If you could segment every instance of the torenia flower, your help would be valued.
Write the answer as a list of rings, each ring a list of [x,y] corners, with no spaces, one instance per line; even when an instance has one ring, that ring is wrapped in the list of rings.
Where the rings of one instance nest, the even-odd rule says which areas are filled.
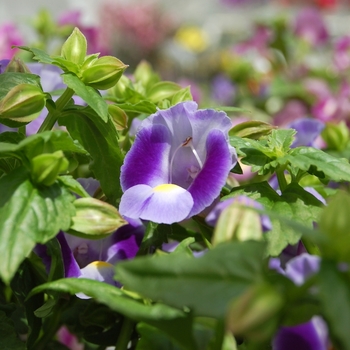
[[[160,110],[143,121],[137,135],[134,143],[126,157],[121,170],[121,183],[124,193],[121,199],[119,210],[122,215],[131,218],[138,218],[155,222],[169,224],[181,221],[199,213],[211,204],[218,196],[231,168],[236,164],[237,158],[235,149],[229,145],[228,132],[232,125],[230,120],[225,113],[209,109],[197,110],[197,104],[191,100],[177,104],[167,110]]]

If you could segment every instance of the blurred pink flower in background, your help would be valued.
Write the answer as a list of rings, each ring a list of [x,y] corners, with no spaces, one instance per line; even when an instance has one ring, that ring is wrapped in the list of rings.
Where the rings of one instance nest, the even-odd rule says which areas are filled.
[[[168,36],[173,27],[172,21],[167,13],[162,13],[161,9],[156,4],[150,3],[139,3],[134,4],[120,3],[114,3],[110,1],[105,3],[101,6],[100,17],[100,21],[103,25],[101,27],[105,40],[119,52],[119,50],[128,49],[144,56],[148,54],[159,47],[160,43]]]
[[[341,37],[337,39],[335,43],[334,48],[333,62],[335,70],[339,72],[343,72],[348,69],[349,69],[350,65],[350,36],[346,35]]]
[[[59,26],[71,25],[73,27],[78,27],[85,36],[87,40],[88,44],[88,54],[98,53],[102,56],[111,54],[111,50],[108,42],[105,38],[100,27],[101,26],[88,26],[82,23],[82,13],[77,10],[69,11],[64,13],[59,17],[58,22]]]
[[[18,51],[18,49],[12,49],[11,46],[16,45],[23,45],[23,39],[18,29],[13,23],[7,22],[0,26],[0,55],[1,59],[11,59]]]
[[[325,23],[321,13],[316,9],[311,7],[307,7],[302,9],[297,15],[295,19],[294,26],[294,34],[301,38],[313,46],[318,46],[326,43],[329,38],[329,34]]]
[[[75,335],[71,334],[66,326],[62,326],[57,333],[57,339],[61,344],[65,345],[68,349],[73,350],[84,350],[84,344],[80,343],[78,339]]]

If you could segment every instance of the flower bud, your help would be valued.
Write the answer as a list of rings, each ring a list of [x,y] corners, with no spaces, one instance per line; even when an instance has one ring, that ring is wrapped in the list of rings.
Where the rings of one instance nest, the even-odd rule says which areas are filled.
[[[136,81],[137,82],[141,82],[142,85],[146,88],[159,81],[159,76],[153,71],[151,66],[148,62],[143,60],[138,65],[134,73],[134,77]]]
[[[14,56],[8,64],[5,70],[6,73],[12,72],[25,73],[31,73],[29,69],[21,59],[17,58]]]
[[[151,102],[157,103],[176,94],[180,89],[181,91],[181,86],[173,82],[167,81],[163,81],[155,84],[152,87],[149,91],[147,97]]]
[[[132,84],[130,79],[124,75],[122,75],[116,85],[113,86],[109,91],[109,93],[119,101],[122,102],[126,100],[127,95],[126,93],[128,88],[131,88]]]
[[[229,309],[226,320],[227,327],[234,335],[238,335],[246,337],[250,340],[255,341],[262,341],[267,339],[274,333],[277,326],[279,313],[283,306],[284,302],[283,298],[271,285],[265,284],[259,284],[251,287],[242,295],[234,300]]]
[[[72,220],[72,224],[69,230],[73,230],[72,234],[88,238],[99,238],[103,235],[107,235],[113,232],[122,226],[126,225],[127,221],[123,219],[115,207],[103,201],[93,198],[79,198],[74,203],[76,209],[76,213]]]
[[[114,86],[118,81],[122,75],[124,71],[128,66],[126,65],[118,59],[112,56],[104,56],[90,63],[86,69],[82,68],[81,75],[82,73],[82,80],[85,84],[97,89],[104,90],[108,89]]]
[[[341,151],[345,149],[348,143],[349,137],[349,130],[344,120],[343,120],[338,123],[330,123],[332,122],[327,123],[325,128],[322,132],[321,134],[323,139],[326,143],[329,149],[334,149],[338,151]]]
[[[32,178],[35,183],[40,184],[47,186],[51,186],[56,180],[59,174],[63,173],[68,169],[69,163],[65,157],[62,151],[57,151],[53,153],[42,154],[35,157],[31,160],[31,170]]]
[[[109,105],[108,107],[108,111],[112,119],[113,123],[118,131],[121,131],[127,128],[128,117],[127,115],[122,109],[115,105]]]
[[[71,35],[67,39],[63,45],[61,51],[61,56],[65,59],[73,63],[80,65],[84,62],[87,51],[87,42],[85,37],[80,30],[76,26]]]
[[[46,96],[41,89],[41,88],[35,85],[23,83],[16,86],[9,91],[6,95],[0,102],[0,118],[8,118],[20,121],[27,122],[32,120],[36,118],[45,106]]]

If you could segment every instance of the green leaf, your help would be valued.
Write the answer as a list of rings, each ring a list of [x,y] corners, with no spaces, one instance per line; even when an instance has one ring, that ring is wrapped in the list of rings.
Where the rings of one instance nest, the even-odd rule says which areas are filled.
[[[65,125],[73,138],[78,140],[91,155],[92,160],[90,168],[94,174],[96,179],[100,181],[101,187],[110,202],[115,206],[116,200],[120,197],[122,193],[119,181],[120,175],[120,169],[123,162],[123,156],[120,150],[117,137],[117,132],[111,120],[109,118],[106,124],[99,118],[88,108],[77,110],[73,110],[70,114],[66,113],[65,117],[61,117],[59,120],[60,125]]]
[[[335,263],[323,260],[321,263],[321,268],[319,274],[319,292],[320,300],[323,312],[323,316],[327,322],[331,336],[332,343],[336,349],[350,350],[350,341],[348,325],[350,324],[350,282],[348,274],[340,272],[337,264]]]
[[[33,298],[29,301],[26,299],[30,291],[37,285],[43,282],[42,277],[37,275],[35,266],[35,262],[30,259],[25,259],[19,268],[17,272],[12,280],[10,285],[14,295],[15,295],[18,302],[24,306],[25,310],[26,317],[28,324],[28,329],[27,348],[31,350],[33,345],[37,339],[41,331],[41,319],[37,318],[34,314],[35,310],[43,303],[43,294],[38,294]]]
[[[103,121],[107,123],[108,119],[108,106],[103,98],[96,89],[85,85],[75,74],[71,73],[62,73],[63,82],[70,88],[90,106]]]
[[[70,175],[63,175],[65,176],[60,176],[58,179],[62,184],[71,191],[75,193],[81,197],[91,197],[79,182]]]
[[[16,46],[20,49],[30,52],[34,55],[33,58],[33,59],[42,63],[51,64],[53,63],[53,59],[51,58],[49,54],[48,55],[45,51],[35,48],[30,48],[26,46]]]
[[[141,114],[142,113],[147,114],[151,114],[155,113],[157,109],[155,104],[147,100],[143,100],[141,101],[136,103],[132,103],[128,102],[116,104],[116,106],[117,106],[126,112],[129,112]]]
[[[0,178],[0,190],[1,194],[0,201],[0,254],[2,258],[2,268],[0,271],[1,278],[7,283],[11,280],[19,265],[30,252],[37,243],[44,243],[56,235],[60,229],[67,230],[70,226],[71,218],[74,214],[75,210],[72,203],[75,198],[65,188],[57,183],[49,187],[36,188],[29,180],[29,174],[22,168],[18,168],[13,172]]]
[[[271,212],[283,218],[301,223],[305,226],[311,228],[313,227],[313,222],[317,222],[323,206],[321,202],[317,200],[314,196],[295,183],[290,183],[281,196],[276,193],[267,182],[262,182],[239,187],[234,189],[232,193],[224,198],[241,195],[245,195],[261,203],[268,213]],[[300,239],[302,235],[301,231],[289,225],[287,221],[279,220],[276,216],[271,216],[272,230],[264,234],[268,242],[268,253],[273,256],[279,255],[284,248],[289,244],[296,244]]]
[[[276,126],[271,125],[271,124],[260,121],[248,121],[236,125],[229,131],[229,135],[244,138],[258,139],[263,136],[268,135],[272,130],[276,128]]]
[[[31,135],[26,138],[22,141],[17,144],[10,143],[0,142],[0,157],[14,156],[14,154],[19,154],[24,153],[28,158],[32,158],[43,153],[51,153],[59,150],[78,153],[85,154],[87,153],[78,142],[73,140],[67,132],[60,130],[56,130],[52,131],[47,131],[37,134]]]
[[[3,350],[23,350],[27,349],[24,342],[20,340],[15,332],[13,324],[11,319],[9,319],[3,311],[0,311],[0,348]]]
[[[322,178],[326,177],[333,180],[337,182],[342,181],[350,181],[350,166],[349,161],[345,159],[332,156],[321,150],[310,147],[297,147],[290,152],[290,156],[289,160],[293,166],[297,167],[302,170],[308,171],[310,173]],[[316,167],[316,171],[312,169]]]
[[[119,263],[116,268],[117,279],[127,287],[154,301],[161,300],[168,304],[179,308],[188,307],[194,311],[194,315],[214,317],[223,317],[230,301],[241,294],[253,283],[261,278],[262,260],[265,253],[265,244],[261,242],[249,241],[245,242],[229,242],[219,245],[201,257],[196,259],[180,253],[150,257],[137,258],[131,261]]]
[[[234,136],[230,136],[230,143],[236,148],[238,155],[243,156],[242,163],[252,166],[252,171],[258,171],[259,175],[263,175],[273,171],[280,166],[285,167],[290,166],[307,172],[320,178],[332,179],[334,181],[350,181],[350,163],[345,159],[335,157],[321,150],[310,147],[298,147],[293,149],[289,149],[290,145],[293,140],[293,135],[295,131],[292,129],[287,130],[273,130],[268,139],[257,140],[244,139]]]
[[[196,349],[192,335],[191,325],[192,319],[189,314],[166,305],[158,303],[153,305],[143,303],[131,298],[122,290],[114,286],[98,281],[82,278],[65,278],[49,283],[44,284],[34,288],[30,296],[48,290],[66,292],[73,294],[79,293],[83,293],[92,297],[97,301],[107,306],[111,309],[120,313],[136,321],[142,321],[163,331],[171,337],[179,342],[188,349]]]
[[[350,239],[350,218],[349,214],[350,200],[350,195],[344,191],[340,190],[333,196],[330,199],[327,206],[323,210],[319,220],[319,228],[327,239],[321,246],[323,256],[331,258],[340,262],[349,261],[350,259],[349,253]]]
[[[137,331],[141,337],[137,345],[136,350],[150,350],[148,349],[157,350],[180,350],[184,349],[178,346],[162,332],[156,328],[144,323],[139,323],[137,326]]]

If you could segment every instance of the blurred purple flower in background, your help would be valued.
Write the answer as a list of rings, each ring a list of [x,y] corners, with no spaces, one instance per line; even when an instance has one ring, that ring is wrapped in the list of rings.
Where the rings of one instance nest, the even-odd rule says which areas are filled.
[[[232,125],[231,121],[225,113],[210,109],[198,110],[196,102],[188,101],[176,105],[166,110],[160,110],[143,121],[137,135],[134,143],[125,158],[124,164],[121,169],[121,183],[124,193],[122,197],[119,209],[121,214],[134,219],[139,218],[156,222],[168,224],[181,221],[199,213],[207,207],[219,196],[221,188],[225,184],[229,171],[235,164],[237,160],[235,149],[229,144],[228,132]]]
[[[216,102],[220,104],[220,105],[227,106],[233,105],[234,100],[236,93],[236,88],[230,79],[226,76],[222,74],[220,74],[215,76],[211,83],[211,98]]]
[[[316,141],[320,135],[326,124],[318,120],[310,118],[302,118],[296,120],[289,124],[289,128],[295,129],[297,132],[295,139],[291,147],[305,146],[314,147],[318,148]]]

